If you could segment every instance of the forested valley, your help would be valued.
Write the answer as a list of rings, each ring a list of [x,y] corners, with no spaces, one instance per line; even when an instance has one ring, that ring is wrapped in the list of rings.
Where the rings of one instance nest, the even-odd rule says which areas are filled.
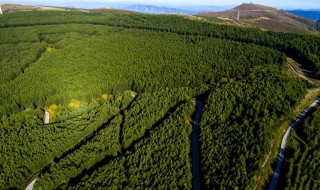
[[[174,15],[116,14],[87,13],[78,11],[28,11],[0,15],[0,171],[0,189],[20,189],[30,182],[31,177],[38,178],[33,189],[192,189],[192,174],[191,137],[196,109],[196,100],[203,101],[204,107],[199,126],[201,188],[206,189],[252,189],[257,181],[265,157],[281,120],[289,115],[294,107],[303,99],[308,89],[316,87],[303,79],[287,74],[287,54],[320,74],[320,37],[311,35],[267,32],[254,29],[217,25],[198,20],[193,20]],[[291,162],[297,162],[302,154],[307,156],[316,151],[316,147],[309,149],[315,140],[316,123],[316,118],[308,120],[302,125],[313,127],[299,135],[303,142],[310,144],[307,149],[301,145],[292,147],[300,151]],[[50,124],[44,125],[45,110],[50,114]],[[310,158],[314,163],[312,167],[318,166],[317,159]],[[297,183],[289,180],[289,188]]]

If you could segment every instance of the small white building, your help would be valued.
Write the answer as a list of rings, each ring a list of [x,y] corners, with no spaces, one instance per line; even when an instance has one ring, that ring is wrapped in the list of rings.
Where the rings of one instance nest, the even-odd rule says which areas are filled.
[[[49,120],[50,116],[49,112],[45,111],[45,119],[44,123],[45,125],[50,124],[50,118]]]

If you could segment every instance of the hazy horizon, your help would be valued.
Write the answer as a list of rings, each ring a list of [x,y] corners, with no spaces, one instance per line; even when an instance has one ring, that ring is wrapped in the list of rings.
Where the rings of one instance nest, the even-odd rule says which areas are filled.
[[[235,0],[226,0],[222,1],[214,0],[200,0],[196,1],[186,0],[178,0],[174,1],[168,0],[120,0],[116,1],[102,0],[91,1],[85,0],[58,0],[54,1],[40,0],[13,0],[9,1],[5,0],[0,0],[0,4],[7,3],[27,4],[34,5],[59,6],[67,5],[81,8],[84,3],[97,4],[97,6],[105,4],[106,5],[111,4],[109,5],[116,4],[143,4],[161,6],[170,6],[179,8],[185,6],[217,6],[226,7],[235,6],[239,5],[243,3],[249,3],[252,1]],[[316,0],[281,0],[283,1],[275,0],[256,0],[251,3],[260,4],[276,8],[283,9],[320,9],[320,3]]]

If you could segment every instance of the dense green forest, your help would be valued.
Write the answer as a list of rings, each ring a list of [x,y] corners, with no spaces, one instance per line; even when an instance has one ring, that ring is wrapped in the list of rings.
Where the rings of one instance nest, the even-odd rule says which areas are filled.
[[[201,89],[188,89],[182,88],[179,90],[174,90],[166,92],[152,93],[146,93],[139,95],[129,108],[119,115],[114,118],[106,128],[97,133],[88,143],[82,146],[74,152],[69,154],[64,158],[55,163],[49,168],[49,172],[44,172],[35,186],[44,189],[55,189],[61,185],[66,183],[67,179],[73,178],[91,168],[98,162],[100,162],[106,157],[113,159],[123,151],[127,151],[130,147],[134,146],[136,141],[142,139],[148,131],[157,127],[158,123],[162,123],[168,116],[165,114],[171,109],[177,109],[181,102],[187,101],[188,96],[197,95],[197,93],[201,92]],[[190,123],[190,120],[185,122]],[[139,132],[136,128],[139,127]],[[193,113],[189,113],[190,116]]]
[[[247,187],[253,188],[253,184],[259,175],[264,156],[266,155],[275,134],[274,133],[280,118],[290,113],[290,108],[296,104],[298,100],[304,96],[306,89],[306,83],[298,79],[294,80],[281,76],[281,72],[277,68],[271,67],[258,68],[258,67],[245,79],[236,83],[230,83],[214,90],[210,94],[206,104],[202,118],[201,127],[201,138],[200,136],[201,147],[203,183],[207,189],[229,189]]]
[[[38,170],[40,174],[35,185],[36,189],[74,188],[79,189],[117,188],[150,189],[192,189],[191,152],[191,128],[195,111],[195,99],[202,100],[205,106],[200,124],[200,162],[202,185],[204,189],[252,188],[256,180],[280,119],[288,115],[293,107],[305,96],[307,88],[314,87],[303,80],[288,75],[285,71],[288,53],[316,71],[320,71],[320,38],[316,36],[267,32],[251,29],[217,25],[172,15],[116,14],[87,13],[74,11],[28,11],[0,15],[0,153],[0,187],[7,189],[19,189]],[[44,110],[50,112],[50,125],[43,125]]]
[[[193,101],[187,101],[177,107],[169,117],[165,119],[163,123],[158,126],[145,138],[134,146],[134,151],[130,153],[120,161],[113,160],[101,166],[91,174],[87,174],[81,181],[80,183],[73,187],[71,185],[70,189],[105,189],[102,187],[107,187],[111,189],[192,189],[192,180],[190,152],[191,143],[189,137],[192,131],[190,121],[192,118],[190,117],[195,109],[195,105]]]
[[[302,123],[294,128],[293,133],[288,140],[288,149],[286,152],[286,159],[284,163],[284,174],[281,179],[278,188],[285,189],[319,189],[320,185],[320,173],[319,169],[320,165],[320,154],[319,143],[318,141],[320,138],[319,126],[320,122],[320,109],[318,106],[315,111],[311,115],[304,119]]]
[[[117,101],[115,97],[109,96],[108,101],[100,100],[100,103],[98,104],[90,111],[78,116],[68,115],[70,119],[54,124],[43,126],[42,118],[43,113],[40,109],[34,110],[27,110],[19,114],[14,114],[7,117],[3,117],[0,132],[1,137],[0,141],[1,153],[0,151],[1,157],[0,164],[1,168],[0,179],[0,186],[10,188],[18,188],[22,186],[24,181],[34,172],[39,169],[44,167],[47,163],[54,159],[63,156],[63,153],[75,145],[86,136],[96,130],[103,122],[104,118],[110,118],[118,113],[121,108],[124,109],[133,98],[127,94],[122,102]]]
[[[55,27],[53,32],[50,26],[39,26],[30,28],[41,33],[41,44],[50,44],[53,48],[44,52],[38,60],[32,64],[20,75],[2,86],[1,97],[6,97],[1,100],[0,114],[9,114],[29,108],[49,106],[53,104],[67,104],[72,98],[87,101],[104,93],[113,94],[119,93],[130,89],[139,93],[157,91],[167,88],[175,88],[181,86],[197,86],[204,83],[211,85],[223,77],[239,79],[248,73],[250,68],[256,65],[275,63],[283,63],[286,57],[277,51],[255,45],[232,41],[193,36],[189,36],[133,29],[127,30],[121,28],[104,26],[98,26],[93,29],[90,25],[60,25]],[[29,29],[17,30],[18,35]],[[29,54],[31,60],[37,55]],[[67,32],[74,29],[82,33],[74,32]],[[211,56],[212,52],[217,56]],[[12,60],[12,64],[17,63]],[[33,84],[31,88],[29,84]]]
[[[0,27],[5,28],[10,27],[40,25],[51,25],[77,23],[86,23],[94,25],[103,25],[116,26],[126,28],[134,28],[146,30],[162,31],[180,34],[212,37],[240,41],[247,43],[253,43],[277,49],[296,56],[311,66],[319,73],[320,65],[319,50],[320,37],[316,37],[302,34],[296,34],[280,33],[268,31],[268,32],[253,29],[238,27],[219,25],[212,24],[201,20],[193,20],[173,15],[157,15],[135,14],[113,14],[103,15],[98,13],[68,12],[51,11],[46,12],[42,11],[37,11],[39,12],[18,13],[3,15],[0,19]],[[37,35],[33,37],[37,40]]]

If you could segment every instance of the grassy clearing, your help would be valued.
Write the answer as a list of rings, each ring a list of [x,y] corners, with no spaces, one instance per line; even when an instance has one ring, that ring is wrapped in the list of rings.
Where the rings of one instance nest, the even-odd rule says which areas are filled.
[[[301,65],[296,61],[289,57],[287,57],[287,61],[289,65],[290,64],[293,68],[296,73],[303,74],[303,73],[299,67],[301,67]]]
[[[239,26],[239,24],[233,20],[228,18],[215,17],[209,16],[199,16],[199,18],[201,18],[208,22],[215,24],[223,25],[238,26]]]
[[[320,84],[320,80],[316,77],[313,71],[309,68],[303,68],[303,65],[302,65],[292,58],[288,57],[287,58],[287,62],[288,66],[287,73],[292,76],[297,76],[304,79],[309,81],[311,83],[318,85]]]

